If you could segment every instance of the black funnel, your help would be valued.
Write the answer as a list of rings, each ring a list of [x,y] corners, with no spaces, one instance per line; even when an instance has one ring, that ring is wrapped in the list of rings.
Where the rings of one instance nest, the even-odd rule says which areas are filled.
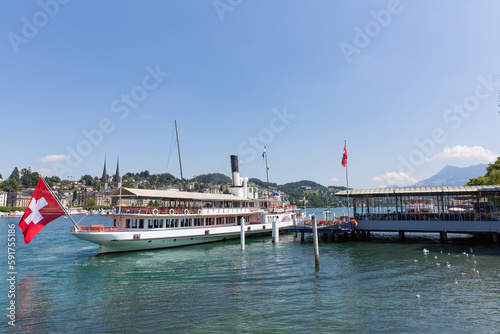
[[[231,155],[231,165],[232,173],[237,172],[239,172],[238,160],[238,156],[236,155]]]

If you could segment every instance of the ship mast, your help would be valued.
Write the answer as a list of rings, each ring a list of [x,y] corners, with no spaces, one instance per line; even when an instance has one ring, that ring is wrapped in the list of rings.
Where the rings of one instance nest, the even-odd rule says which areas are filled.
[[[184,183],[182,169],[181,156],[179,143],[178,134],[177,125],[176,121],[174,121],[175,123],[176,136],[177,142],[178,151],[179,161],[180,168],[181,180],[181,191],[183,191],[184,187]]]
[[[270,199],[269,182],[269,178],[268,174],[269,168],[268,168],[267,151],[267,147],[265,146],[264,150],[266,166],[266,174],[267,182],[267,186],[268,202]]]

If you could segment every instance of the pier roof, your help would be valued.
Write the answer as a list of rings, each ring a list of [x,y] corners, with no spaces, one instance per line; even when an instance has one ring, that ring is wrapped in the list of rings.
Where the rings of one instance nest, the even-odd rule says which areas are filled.
[[[134,197],[152,199],[172,199],[189,200],[212,201],[247,201],[246,199],[238,197],[233,195],[227,194],[212,194],[193,192],[187,192],[171,190],[159,190],[145,189],[125,188],[121,188],[121,197]],[[120,196],[120,188],[110,194],[110,196],[116,197]]]
[[[480,192],[500,192],[500,185],[485,185],[483,186],[454,186],[432,187],[417,187],[395,188],[386,188],[364,189],[352,189],[340,191],[335,194],[337,196],[346,196],[367,197],[365,196],[373,197],[403,195],[409,196],[428,195],[455,194],[455,195],[466,194],[472,194]]]

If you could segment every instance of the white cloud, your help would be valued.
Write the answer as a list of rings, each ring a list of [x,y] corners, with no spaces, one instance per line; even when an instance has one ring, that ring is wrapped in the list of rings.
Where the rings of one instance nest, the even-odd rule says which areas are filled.
[[[330,181],[335,182],[339,182],[339,179],[334,177],[330,179]]]
[[[39,160],[39,161],[44,162],[54,162],[66,160],[70,158],[70,156],[66,155],[46,155],[48,156],[41,157]]]
[[[54,171],[55,170],[49,169],[43,169],[43,168],[38,171],[38,173],[42,176],[51,176],[56,175]]]
[[[411,177],[404,173],[400,172],[394,172],[396,171],[392,172],[387,172],[384,174],[379,176],[373,177],[373,181],[377,182],[382,183],[381,186],[382,187],[390,185],[396,185],[400,186],[409,185],[416,183],[417,181],[415,178]]]
[[[436,160],[436,159],[444,161],[453,159],[472,160],[483,163],[496,161],[499,155],[491,151],[480,146],[473,146],[471,147],[463,145],[464,146],[458,145],[459,146],[450,147],[446,146],[443,151],[433,155],[431,158],[426,158],[427,161]]]

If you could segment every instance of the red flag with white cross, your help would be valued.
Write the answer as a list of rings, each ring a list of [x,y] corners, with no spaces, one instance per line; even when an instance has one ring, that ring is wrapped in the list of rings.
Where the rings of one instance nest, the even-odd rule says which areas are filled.
[[[342,158],[341,163],[343,167],[346,167],[347,163],[348,156],[346,148],[346,143],[344,146],[344,152]]]
[[[40,178],[37,184],[36,188],[27,208],[21,220],[18,225],[23,232],[24,237],[24,241],[27,245],[38,232],[50,222],[65,214],[65,212],[61,207],[58,202],[48,188],[42,178]]]

